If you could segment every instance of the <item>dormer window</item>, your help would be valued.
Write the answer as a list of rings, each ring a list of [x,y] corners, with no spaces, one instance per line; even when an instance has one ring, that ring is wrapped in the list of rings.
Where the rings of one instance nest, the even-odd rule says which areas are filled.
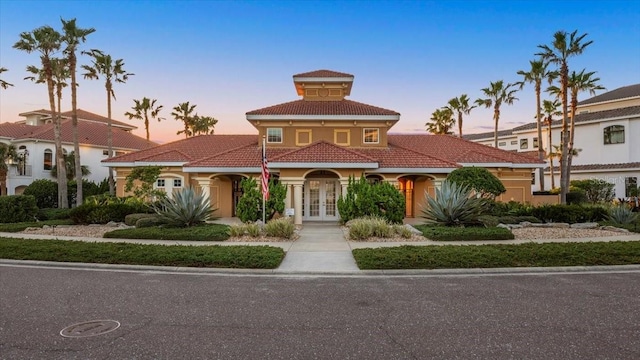
[[[603,129],[604,140],[604,144],[621,144],[625,142],[625,131],[624,126],[620,125],[613,125],[607,127]]]
[[[362,141],[366,144],[378,144],[379,142],[379,129],[377,128],[365,128],[363,131],[364,141]]]
[[[283,139],[282,138],[282,128],[267,128],[267,142],[270,143],[282,143]]]

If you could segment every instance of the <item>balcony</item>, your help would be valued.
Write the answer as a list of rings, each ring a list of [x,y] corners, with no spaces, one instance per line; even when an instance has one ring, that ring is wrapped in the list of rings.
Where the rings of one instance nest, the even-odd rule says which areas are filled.
[[[30,165],[25,165],[19,164],[16,166],[10,166],[9,169],[9,176],[12,177],[32,177],[32,166]]]

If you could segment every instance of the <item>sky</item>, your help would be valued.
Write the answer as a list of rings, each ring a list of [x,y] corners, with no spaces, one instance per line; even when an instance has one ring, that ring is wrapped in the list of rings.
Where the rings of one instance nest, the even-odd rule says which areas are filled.
[[[165,107],[159,115],[167,119],[150,124],[151,140],[163,143],[183,138],[175,134],[184,126],[171,117],[171,108],[188,100],[200,115],[212,116],[219,120],[215,128],[217,134],[258,133],[246,120],[245,112],[298,99],[292,80],[294,74],[321,69],[326,69],[353,74],[355,79],[349,99],[401,112],[401,119],[390,131],[398,133],[423,133],[432,112],[445,105],[449,99],[466,93],[472,100],[482,96],[481,89],[498,80],[520,82],[519,70],[528,70],[540,44],[550,44],[555,31],[586,33],[585,41],[594,41],[582,54],[569,60],[570,69],[596,71],[602,85],[608,90],[640,82],[640,1],[478,1],[114,1],[26,1],[0,0],[0,66],[9,69],[0,78],[15,85],[6,90],[0,89],[0,122],[21,121],[19,113],[48,107],[47,86],[24,80],[26,65],[40,65],[39,55],[21,52],[12,48],[21,33],[45,25],[60,29],[60,19],[76,18],[78,26],[96,28],[80,49],[99,49],[125,62],[125,70],[134,74],[126,83],[114,85],[113,118],[139,127],[133,133],[145,137],[143,121],[127,119],[124,115],[133,105],[133,99],[152,98]],[[531,84],[515,95],[520,99],[514,105],[502,107],[499,128],[506,129],[533,121],[535,113],[535,92]],[[107,116],[104,81],[84,80],[79,76],[78,108]],[[464,133],[493,131],[492,109],[476,108],[464,120]],[[63,96],[63,111],[72,109],[68,90]],[[89,64],[88,57],[80,57],[80,64]],[[591,97],[585,92],[580,99]]]

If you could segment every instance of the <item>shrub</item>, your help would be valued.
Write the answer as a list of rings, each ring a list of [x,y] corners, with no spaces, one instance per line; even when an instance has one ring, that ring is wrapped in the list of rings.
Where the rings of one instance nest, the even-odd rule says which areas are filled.
[[[465,186],[458,185],[456,182],[445,180],[440,188],[436,188],[435,199],[425,192],[425,202],[427,205],[422,210],[422,217],[429,223],[436,223],[451,226],[461,226],[479,223],[478,218],[484,211],[486,207],[486,200],[472,195],[470,189]]]
[[[393,237],[396,232],[394,226],[389,224],[386,219],[378,216],[372,216],[370,217],[364,217],[352,220],[349,225],[349,238],[353,240],[363,240],[372,237],[388,238]],[[401,225],[395,225],[400,228],[405,228]]]
[[[261,233],[261,230],[259,225],[254,223],[250,223],[245,225],[245,228],[248,235],[255,238],[260,237]]]
[[[197,225],[213,219],[212,213],[216,210],[211,208],[209,197],[195,190],[191,187],[188,187],[173,193],[173,197],[167,197],[160,201],[160,206],[155,207],[155,211],[164,222],[172,226],[183,227],[187,227]]]
[[[230,237],[240,237],[244,236],[246,231],[246,227],[245,224],[234,224],[229,227],[229,228],[228,232]]]
[[[614,188],[614,184],[608,182],[604,180],[598,179],[586,179],[584,180],[575,180],[571,181],[571,187],[574,188],[579,189],[583,191],[587,201],[592,203],[609,202],[614,198],[615,193]]]
[[[136,167],[125,177],[125,192],[133,191],[134,196],[144,201],[150,201],[156,198],[162,198],[166,195],[162,190],[154,189],[154,185],[161,173],[162,166],[146,166],[144,167]]]
[[[353,219],[369,216],[376,216],[384,218],[390,223],[402,223],[405,213],[405,201],[404,197],[394,186],[387,182],[383,182],[370,184],[363,175],[358,181],[350,176],[346,194],[342,194],[339,198],[337,202],[341,222],[345,223]]]
[[[479,167],[462,167],[453,171],[447,176],[447,180],[456,183],[461,186],[466,187],[483,197],[492,199],[506,191],[505,187],[499,179],[485,168]]]
[[[557,205],[543,205],[538,207],[532,208],[531,215],[544,222],[561,222],[568,223],[591,222],[596,222],[605,219],[608,214],[605,208],[598,206],[565,205],[559,204]]]
[[[510,230],[499,227],[483,228],[485,227],[470,227],[466,228],[456,227],[419,225],[415,227],[424,233],[422,234],[430,240],[447,241],[463,241],[486,240],[506,240],[515,239],[513,234]]]
[[[586,195],[584,191],[580,189],[573,189],[568,192],[566,196],[566,200],[567,204],[582,204],[588,202],[587,196]]]
[[[290,239],[292,238],[295,232],[295,226],[290,218],[280,218],[269,221],[265,226],[264,229],[266,236]]]
[[[609,212],[606,218],[610,221],[616,224],[630,224],[638,221],[639,217],[638,213],[634,213],[630,207],[625,203],[620,203],[620,204],[609,209]]]
[[[165,224],[166,223],[155,214],[148,214],[152,216],[148,217],[144,217],[139,219],[135,222],[135,227],[138,228],[144,228],[160,226]]]
[[[112,221],[117,222],[124,222],[126,215],[142,212],[139,205],[123,203],[115,203],[103,205],[99,205],[88,203],[76,207],[70,210],[70,217],[73,222],[77,224],[104,224]]]
[[[153,217],[157,218],[158,217],[154,214],[144,213],[132,213],[134,214],[129,214],[125,216],[124,223],[129,226],[135,226],[138,220],[142,219],[143,218],[149,218]]]
[[[243,222],[253,222],[258,220],[262,220],[262,194],[259,189],[255,178],[246,178],[241,181],[241,186],[243,190],[243,195],[239,200],[236,209],[238,218]],[[269,198],[266,202],[265,206],[266,216],[266,220],[272,219],[275,214],[284,212],[284,200],[286,196],[286,187],[282,184],[273,180],[269,180]]]
[[[188,227],[154,226],[148,227],[119,229],[105,233],[103,237],[106,238],[145,239],[170,240],[201,241],[223,241],[229,238],[228,225],[216,224],[204,224]],[[145,218],[138,221],[146,221],[153,218]]]
[[[403,238],[407,239],[411,238],[413,234],[406,226],[402,225],[393,225],[393,230],[395,233]]]
[[[37,219],[38,209],[35,197],[31,195],[13,195],[9,196],[0,196],[0,221],[4,223],[14,223],[30,221]]]
[[[355,219],[351,221],[349,228],[349,238],[353,240],[362,240],[367,239],[373,236],[373,227],[371,223],[365,219]]]
[[[365,219],[371,223],[372,233],[373,237],[387,238],[392,237],[394,233],[393,229],[385,219],[380,217],[372,217]]]
[[[34,196],[36,203],[37,208],[57,208],[58,204],[57,193],[58,195],[57,183],[53,181],[45,179],[41,179],[34,181],[24,189],[23,195],[29,195]]]
[[[39,220],[50,220],[69,219],[70,215],[70,209],[45,208],[43,209],[39,209],[37,216]]]

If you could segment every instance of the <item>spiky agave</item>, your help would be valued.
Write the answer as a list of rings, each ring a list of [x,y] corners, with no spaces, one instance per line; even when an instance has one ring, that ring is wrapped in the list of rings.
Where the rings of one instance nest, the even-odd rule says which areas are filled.
[[[425,192],[425,202],[427,206],[423,207],[421,216],[429,223],[443,224],[449,226],[462,226],[478,223],[478,217],[482,215],[487,205],[486,200],[480,197],[475,196],[467,186],[463,186],[448,180],[444,180],[440,188],[435,188],[435,197],[431,197],[428,193]]]
[[[209,197],[190,187],[174,192],[172,197],[169,196],[160,201],[154,208],[156,212],[164,222],[172,226],[187,227],[201,224],[209,220],[214,220],[212,214],[214,210],[210,204]]]
[[[608,220],[616,224],[629,224],[637,221],[639,217],[638,213],[634,213],[630,207],[626,203],[622,202],[622,203],[609,209],[609,213],[607,217]]]

